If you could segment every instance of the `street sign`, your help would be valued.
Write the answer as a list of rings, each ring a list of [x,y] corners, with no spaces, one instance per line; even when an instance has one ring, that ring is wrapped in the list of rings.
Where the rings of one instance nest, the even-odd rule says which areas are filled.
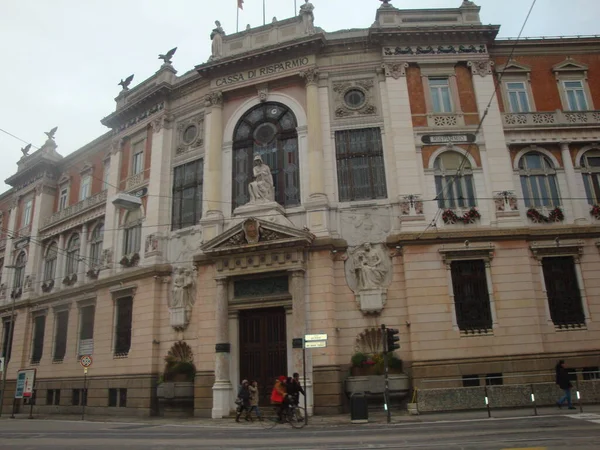
[[[295,349],[302,349],[303,347],[303,339],[301,338],[296,338],[292,339],[292,348]]]
[[[318,341],[311,341],[305,342],[305,347],[306,349],[315,348],[325,348],[327,345],[327,341],[325,340],[322,340]]]
[[[87,368],[91,366],[92,364],[92,357],[89,355],[83,355],[80,360],[80,364],[85,368]]]
[[[25,397],[32,397],[33,388],[35,381],[35,369],[29,369],[27,370],[22,370],[18,371],[17,376],[17,382],[15,394],[15,398],[19,399]]]
[[[327,334],[307,334],[304,339],[306,340],[304,341],[326,341],[327,339]]]
[[[0,357],[0,372],[3,372],[4,370],[4,363],[5,359],[4,357]]]

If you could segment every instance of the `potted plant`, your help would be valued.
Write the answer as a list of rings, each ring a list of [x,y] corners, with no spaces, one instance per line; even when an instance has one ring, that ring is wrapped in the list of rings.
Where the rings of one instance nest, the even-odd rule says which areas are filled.
[[[159,414],[163,416],[179,417],[193,415],[194,395],[194,380],[196,369],[193,360],[193,353],[191,347],[184,341],[175,342],[165,357],[165,368],[157,386],[157,395],[159,402]]]

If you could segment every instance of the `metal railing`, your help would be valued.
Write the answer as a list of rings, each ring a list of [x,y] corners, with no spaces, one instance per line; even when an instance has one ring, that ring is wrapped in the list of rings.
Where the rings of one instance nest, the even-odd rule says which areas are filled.
[[[87,198],[75,204],[55,213],[43,221],[42,228],[45,228],[84,212],[101,204],[105,204],[107,199],[107,191],[105,190],[95,195]]]

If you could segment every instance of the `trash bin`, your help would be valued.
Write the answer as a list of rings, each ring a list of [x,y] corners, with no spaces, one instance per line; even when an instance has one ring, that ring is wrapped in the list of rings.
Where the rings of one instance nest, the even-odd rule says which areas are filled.
[[[351,419],[351,423],[368,423],[368,407],[367,398],[364,393],[353,393],[350,399]]]

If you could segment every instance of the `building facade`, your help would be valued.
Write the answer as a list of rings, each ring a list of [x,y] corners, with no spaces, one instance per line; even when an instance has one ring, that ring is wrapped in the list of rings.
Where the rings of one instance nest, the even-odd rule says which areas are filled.
[[[36,407],[41,411],[78,412],[85,401],[90,412],[147,415],[157,412],[156,390],[167,353],[175,342],[185,341],[194,352],[194,409],[196,416],[226,417],[234,407],[235,390],[243,378],[258,379],[265,396],[274,377],[302,371],[302,351],[292,348],[292,339],[311,333],[327,334],[327,346],[307,352],[308,411],[328,414],[342,410],[352,356],[366,345],[365,335],[384,324],[400,329],[400,358],[413,386],[434,378],[454,379],[547,372],[560,356],[579,369],[599,366],[600,302],[600,110],[600,38],[497,39],[498,26],[480,24],[479,7],[466,0],[457,9],[401,10],[384,1],[371,28],[326,32],[313,24],[319,12],[307,1],[299,16],[226,36],[219,23],[212,34],[212,58],[179,77],[169,56],[156,74],[130,89],[127,80],[116,99],[116,110],[101,121],[110,131],[64,158],[56,150],[60,132],[51,131],[42,147],[20,159],[17,172],[6,181],[13,188],[0,197],[0,309],[3,356],[10,358],[4,412],[11,408],[17,369],[36,368]],[[93,357],[84,392],[81,355]]]

